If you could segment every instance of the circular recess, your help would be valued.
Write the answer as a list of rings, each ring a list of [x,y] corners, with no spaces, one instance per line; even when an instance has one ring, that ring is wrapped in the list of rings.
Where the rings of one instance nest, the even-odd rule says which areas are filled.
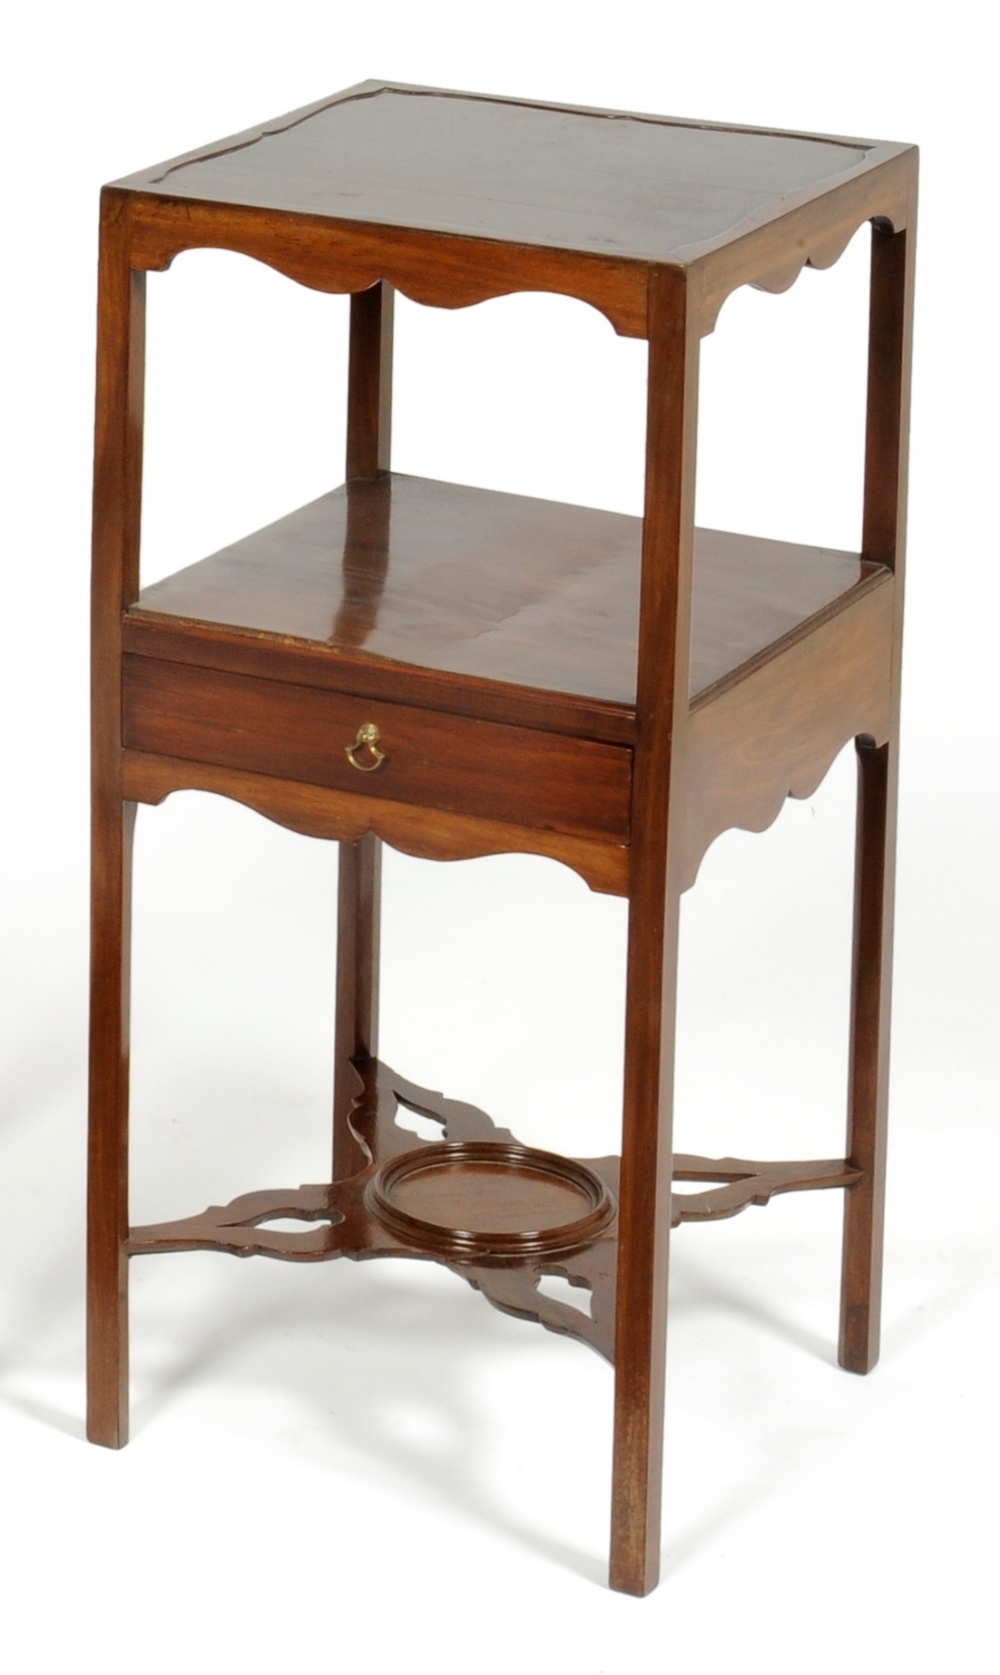
[[[523,1255],[569,1249],[596,1237],[614,1217],[614,1203],[604,1182],[581,1163],[542,1151],[500,1142],[471,1142],[460,1144],[432,1144],[396,1157],[369,1181],[365,1194],[369,1209],[401,1239],[453,1256]]]

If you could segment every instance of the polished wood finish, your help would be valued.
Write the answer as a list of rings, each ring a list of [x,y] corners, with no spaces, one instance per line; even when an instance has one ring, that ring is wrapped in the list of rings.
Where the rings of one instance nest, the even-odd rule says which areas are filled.
[[[127,1248],[132,1255],[185,1250],[219,1250],[243,1256],[257,1254],[288,1261],[310,1262],[346,1256],[356,1261],[388,1256],[424,1260],[431,1255],[480,1291],[495,1307],[587,1342],[609,1360],[613,1358],[615,1243],[618,1173],[617,1157],[582,1160],[551,1159],[553,1164],[581,1170],[598,1184],[604,1212],[584,1244],[571,1242],[566,1248],[482,1254],[447,1235],[461,1231],[471,1205],[489,1215],[490,1192],[474,1194],[466,1178],[457,1194],[438,1209],[447,1217],[453,1206],[452,1227],[440,1226],[438,1239],[407,1235],[382,1214],[369,1189],[401,1159],[421,1164],[445,1148],[436,1140],[423,1140],[397,1121],[401,1108],[438,1122],[446,1148],[497,1147],[500,1175],[517,1183],[520,1155],[548,1157],[520,1147],[509,1130],[498,1128],[480,1109],[413,1085],[375,1058],[356,1066],[348,1117],[358,1150],[359,1168],[351,1177],[323,1184],[245,1194],[226,1206],[212,1206],[200,1215],[132,1229]],[[589,1293],[590,1311],[575,1308],[538,1290],[540,1280],[555,1273]],[[272,1221],[302,1220],[302,1232],[269,1226]]]
[[[669,263],[682,252],[729,236],[762,211],[867,164],[873,146],[866,142],[683,123],[660,117],[591,111],[371,81],[253,131],[130,177],[128,187],[166,195],[494,240],[620,255],[632,259]]]
[[[724,297],[743,283],[784,290],[807,263],[825,267],[840,255],[859,225],[878,216],[901,226],[909,203],[913,148],[868,140],[846,140],[570,107],[370,81],[257,128],[131,176],[111,189],[128,193],[136,267],[163,268],[181,251],[206,245],[249,253],[316,289],[357,292],[384,278],[417,302],[455,308],[518,290],[556,291],[582,299],[605,312],[620,333],[644,337],[648,328],[647,284],[661,265],[688,269],[693,320],[700,333],[711,330]],[[330,152],[338,133],[365,148]]]
[[[378,1028],[381,888],[381,839],[370,829],[339,848],[334,1070],[333,1150],[332,1179],[355,1175],[365,1161],[349,1120],[357,1065],[366,1063],[378,1053]],[[381,282],[351,297],[347,416],[346,476],[350,482],[377,481],[390,469],[394,296],[391,287]],[[370,560],[374,573],[380,568],[377,557]]]
[[[698,340],[691,321],[686,277],[665,269],[652,290],[650,308],[646,477],[629,906],[620,1228],[617,1283],[615,1416],[610,1581],[620,1591],[643,1594],[655,1586],[659,1573],[674,1052],[683,773],[690,680]]]
[[[333,1181],[357,1173],[364,1161],[348,1120],[355,1080],[354,1067],[378,1055],[378,1026],[382,858],[380,838],[369,830],[359,837],[339,843],[334,1075]]]
[[[372,82],[104,189],[102,200],[94,582],[94,927],[91,1086],[90,1435],[116,1446],[126,1429],[126,1255],[203,1247],[301,1260],[392,1255],[442,1260],[503,1309],[589,1342],[616,1364],[611,1586],[638,1595],[655,1585],[659,1563],[668,1241],[672,1224],[722,1218],[783,1191],[842,1188],[846,1199],[840,1360],[863,1372],[877,1356],[916,154],[911,147],[696,123]],[[229,796],[299,832],[340,842],[333,1166],[329,1184],[258,1194],[153,1228],[128,1229],[126,1191],[128,889],[133,808],[187,788]],[[522,1145],[479,1112],[406,1084],[377,1060],[380,842],[437,860],[514,851],[550,856],[630,902],[622,1159],[563,1160]],[[672,1154],[673,1055],[679,901],[713,838],[734,825],[762,830],[790,795],[810,795],[841,746],[856,739],[860,768],[848,1144],[846,1158],[781,1164]],[[138,569],[143,273],[203,245],[236,250],[322,291],[352,293],[344,486],[139,594]],[[618,331],[649,340],[645,503],[641,519],[392,474],[390,457],[393,291],[449,309],[521,289],[561,293],[601,309]],[[783,290],[807,264],[827,266],[866,220],[874,223],[864,530],[860,556],[693,528],[698,352],[726,296],[745,282]],[[418,1142],[395,1121],[400,1103],[439,1119],[445,1141]],[[589,1310],[545,1295],[547,1274],[588,1293]],[[268,1225],[289,1215],[305,1223],[301,1234]],[[702,1184],[694,1195],[673,1192],[674,1178]]]
[[[214,670],[127,654],[123,661],[124,742],[128,748],[349,791],[361,784],[364,796],[405,802],[581,836],[628,841],[631,753],[617,746],[384,703],[273,681],[252,680]],[[363,725],[378,725],[384,761],[367,769],[347,754]]]
[[[127,231],[110,205],[102,205],[99,278],[92,576],[92,847],[87,1310],[88,1436],[97,1443],[119,1448],[128,1438],[128,1343],[126,1238],[128,1230],[129,969],[132,844],[136,807],[123,793],[120,682],[122,615],[138,593],[144,368],[145,278],[131,268]]]
[[[891,668],[896,600],[892,578],[882,571],[875,586],[859,592],[849,607],[811,625],[811,632],[788,642],[778,654],[741,673],[741,677],[715,690],[712,700],[692,708],[689,727],[689,762],[682,819],[682,887],[689,887],[712,840],[733,826],[761,832],[776,819],[788,795],[803,798],[812,795],[840,750],[852,737],[865,736],[883,744],[890,726]]]
[[[329,683],[354,691],[377,658],[379,675],[427,670],[461,678],[433,693],[432,707],[452,707],[467,696],[470,679],[583,699],[571,730],[621,739],[623,717],[603,718],[603,706],[635,712],[642,519],[395,474],[349,484],[213,556],[144,589],[129,616],[129,648],[143,650],[143,630],[218,627],[256,646],[262,638],[314,654],[323,648]],[[700,529],[695,534],[690,695],[695,698],[777,647],[821,613],[844,608],[886,571],[855,554]],[[188,655],[199,656],[193,633]],[[537,722],[549,725],[540,703]]]
[[[127,795],[139,802],[157,803],[176,790],[201,790],[222,794],[303,835],[352,842],[371,833],[408,854],[424,859],[459,860],[512,852],[549,856],[579,873],[595,891],[623,896],[628,893],[628,846],[551,831],[404,804],[358,794],[336,792],[312,785],[135,751],[124,752],[123,781]]]
[[[122,630],[126,650],[171,661],[223,669],[257,678],[282,679],[296,685],[313,686],[366,698],[382,698],[418,707],[601,740],[631,746],[635,719],[621,706],[563,694],[441,672],[416,665],[399,666],[389,660],[342,655],[332,658],[326,646],[247,635],[233,630],[136,612],[127,614]]]
[[[895,612],[887,739],[858,740],[859,779],[847,1154],[863,1173],[845,1205],[839,1358],[848,1371],[868,1372],[878,1359],[882,1272],[897,791],[901,632],[905,538],[915,224],[912,213],[907,227],[894,233],[875,228],[872,251],[864,521],[864,548],[893,571]]]
[[[347,481],[376,480],[389,471],[390,462],[394,296],[390,285],[381,282],[351,297],[348,390],[346,472]]]
[[[514,1255],[562,1252],[588,1243],[607,1228],[614,1215],[614,1204],[606,1183],[584,1164],[557,1155],[495,1139],[442,1146],[437,1153],[410,1152],[382,1169],[370,1181],[365,1198],[377,1218],[426,1252],[493,1259]]]
[[[877,748],[870,742],[858,742],[858,787],[851,1029],[847,1153],[859,1171],[859,1181],[847,1198],[844,1221],[839,1360],[848,1371],[869,1372],[879,1357],[885,1184],[888,1063],[888,997],[892,923],[893,817],[889,762],[895,751],[889,741]]]
[[[356,1065],[346,1117],[357,1148],[357,1168],[330,1183],[254,1192],[190,1217],[131,1229],[127,1243],[129,1255],[208,1250],[302,1262],[393,1256],[439,1260],[483,1293],[498,1308],[584,1341],[615,1362],[615,1280],[620,1168],[618,1158],[568,1159],[524,1146],[477,1108],[416,1086],[371,1056]],[[727,1219],[780,1193],[849,1187],[858,1175],[842,1160],[767,1162],[678,1154],[673,1179],[705,1183],[700,1193],[674,1193],[668,1215],[671,1224]],[[558,1275],[590,1295],[578,1309],[538,1289],[546,1275]],[[440,1136],[416,1137],[399,1117],[408,1110],[440,1124]],[[301,1220],[301,1231],[271,1224]],[[402,1195],[416,1189],[416,1202]]]
[[[676,1227],[683,1222],[726,1219],[741,1212],[749,1205],[766,1205],[772,1197],[786,1192],[853,1187],[862,1177],[862,1171],[851,1167],[845,1160],[789,1161],[766,1163],[736,1158],[708,1159],[690,1154],[674,1153],[672,1177],[674,1181],[707,1183],[703,1192],[673,1194],[672,1226]]]

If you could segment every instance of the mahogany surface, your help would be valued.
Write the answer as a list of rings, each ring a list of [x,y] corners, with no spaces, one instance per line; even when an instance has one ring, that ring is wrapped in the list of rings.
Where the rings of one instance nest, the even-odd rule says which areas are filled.
[[[128,748],[322,785],[344,792],[450,809],[455,812],[621,842],[627,840],[630,811],[631,753],[617,746],[384,703],[369,703],[335,693],[127,654],[123,665],[124,743]],[[346,755],[361,725],[377,722],[385,761],[362,776]]]
[[[350,846],[371,836],[411,855],[427,859],[467,859],[502,853],[523,853],[552,857],[579,873],[595,891],[628,895],[629,847],[622,839],[583,837],[534,824],[529,826],[352,792],[151,753],[127,750],[123,753],[122,774],[125,794],[134,801],[156,804],[178,790],[202,790],[226,796],[303,835],[337,840]],[[371,939],[359,938],[359,957]]]
[[[839,1359],[849,1371],[868,1373],[879,1355],[885,1197],[897,803],[903,579],[905,556],[915,248],[915,227],[911,224],[892,232],[877,226],[873,231],[871,275],[863,538],[866,550],[894,571],[894,622],[887,739],[858,740],[858,791],[847,1151],[863,1172],[856,1189],[847,1195],[844,1220]]]
[[[632,260],[666,262],[745,230],[747,225],[785,211],[792,196],[813,194],[902,149],[872,141],[821,137],[590,109],[371,81],[193,153],[134,174],[115,184],[144,192],[524,244],[615,254]]]
[[[593,1344],[616,1366],[610,1584],[635,1595],[655,1586],[659,1565],[669,1233],[680,1220],[717,1220],[786,1190],[845,1190],[840,1361],[860,1373],[877,1359],[885,1163],[900,654],[916,188],[915,148],[369,82],[105,188],[101,207],[93,588],[93,871],[88,1273],[88,1436],[112,1448],[127,1440],[129,1256],[150,1251],[214,1249],[300,1261],[392,1255],[445,1262],[501,1308]],[[184,788],[227,795],[298,831],[340,842],[333,1158],[329,1183],[257,1193],[154,1228],[130,1228],[128,1212],[129,908],[134,810]],[[479,1112],[412,1087],[377,1061],[381,841],[435,860],[517,851],[553,857],[629,903],[621,1159],[565,1160],[529,1150]],[[710,842],[734,824],[762,830],[789,795],[808,795],[849,738],[858,745],[859,796],[847,1142],[843,1159],[769,1164],[674,1155],[671,1130],[679,902]],[[346,486],[139,593],[145,274],[200,246],[238,251],[322,292],[351,292]],[[393,294],[452,309],[518,290],[554,291],[600,308],[618,331],[649,341],[645,494],[641,519],[390,473]],[[747,282],[780,292],[809,264],[829,266],[865,221],[873,223],[863,547],[857,555],[693,528],[700,344],[728,295]],[[438,1119],[446,1143],[417,1141],[394,1120],[400,1103]],[[546,1274],[589,1293],[589,1310],[544,1295]],[[673,1193],[675,1177],[702,1184],[694,1196]],[[290,1216],[302,1233],[269,1225]]]
[[[335,829],[333,835],[350,840],[340,842],[336,939],[336,982],[334,1028],[334,1075],[332,1180],[355,1175],[367,1159],[350,1121],[356,1082],[356,1067],[376,1057],[378,1044],[382,853],[381,838],[370,829],[370,822],[361,819],[349,832]],[[390,464],[394,294],[390,286],[381,282],[351,298],[347,404],[346,470],[350,479],[377,478]],[[315,802],[315,790],[307,788],[306,799]]]
[[[787,796],[810,797],[845,743],[853,736],[884,744],[891,726],[892,654],[897,591],[893,578],[884,572],[878,585],[858,594],[850,608],[816,621],[809,632],[785,645],[781,654],[750,669],[744,677],[714,688],[712,699],[692,710],[688,739],[689,759],[682,824],[683,884],[689,886],[711,841],[732,826],[761,832],[776,819]]]
[[[369,1054],[352,1067],[346,1121],[356,1144],[356,1164],[329,1183],[253,1192],[195,1215],[128,1230],[128,1254],[208,1250],[302,1262],[394,1256],[441,1261],[482,1292],[497,1307],[588,1343],[614,1362],[615,1280],[619,1185],[619,1158],[567,1159],[524,1147],[480,1109],[412,1084]],[[668,1216],[670,1223],[727,1219],[780,1193],[850,1187],[858,1174],[842,1160],[763,1162],[682,1154],[675,1159],[674,1179],[703,1183],[701,1192],[673,1194]],[[588,1309],[550,1298],[538,1289],[540,1279],[554,1273],[590,1294]],[[409,1110],[440,1124],[441,1134],[433,1138],[416,1137],[398,1118]],[[299,1231],[270,1224],[300,1220]]]
[[[392,474],[348,484],[221,551],[144,589],[130,613],[130,625],[161,616],[324,646],[339,666],[368,658],[587,698],[635,709],[642,519],[598,510]],[[695,536],[693,631],[689,690],[696,697],[821,612],[885,575],[885,569],[854,554],[700,529]]]
[[[562,1225],[578,1217],[590,1203],[583,1190],[575,1184],[529,1166],[514,1171],[503,1153],[499,1157],[493,1144],[489,1154],[468,1160],[458,1157],[437,1168],[409,1174],[393,1189],[393,1204],[417,1218],[441,1225],[447,1216],[455,1216],[451,1225],[483,1236],[512,1232],[518,1234]]]
[[[318,289],[357,293],[385,280],[419,302],[454,308],[517,290],[561,291],[600,308],[623,335],[649,336],[649,278],[666,263],[689,271],[691,326],[709,332],[725,297],[744,282],[783,291],[808,262],[821,268],[836,260],[860,224],[874,217],[900,227],[912,211],[914,148],[881,142],[792,134],[370,81],[258,127],[128,177],[105,192],[112,215],[128,214],[135,267],[162,269],[182,250],[207,246],[243,251]],[[334,135],[361,126],[374,150],[338,147]],[[440,157],[440,137],[462,134],[459,148]],[[409,181],[410,202],[395,187]],[[423,157],[443,171],[435,180]]]

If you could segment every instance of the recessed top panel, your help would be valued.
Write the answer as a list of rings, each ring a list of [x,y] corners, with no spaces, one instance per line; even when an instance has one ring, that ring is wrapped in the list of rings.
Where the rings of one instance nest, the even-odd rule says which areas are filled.
[[[734,235],[797,197],[831,185],[869,160],[873,145],[861,142],[690,123],[642,115],[573,109],[438,90],[367,83],[264,126],[128,178],[119,185],[176,196],[644,260],[674,261],[705,245]]]

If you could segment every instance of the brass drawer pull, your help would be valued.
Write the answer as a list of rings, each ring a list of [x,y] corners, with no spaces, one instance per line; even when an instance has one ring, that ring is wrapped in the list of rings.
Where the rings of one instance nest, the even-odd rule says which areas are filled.
[[[378,727],[372,723],[366,723],[359,728],[355,741],[351,746],[345,747],[345,753],[352,766],[361,772],[375,772],[386,759],[385,753],[377,748],[381,736]],[[369,759],[364,761],[358,759],[355,753],[359,751],[367,751]]]

